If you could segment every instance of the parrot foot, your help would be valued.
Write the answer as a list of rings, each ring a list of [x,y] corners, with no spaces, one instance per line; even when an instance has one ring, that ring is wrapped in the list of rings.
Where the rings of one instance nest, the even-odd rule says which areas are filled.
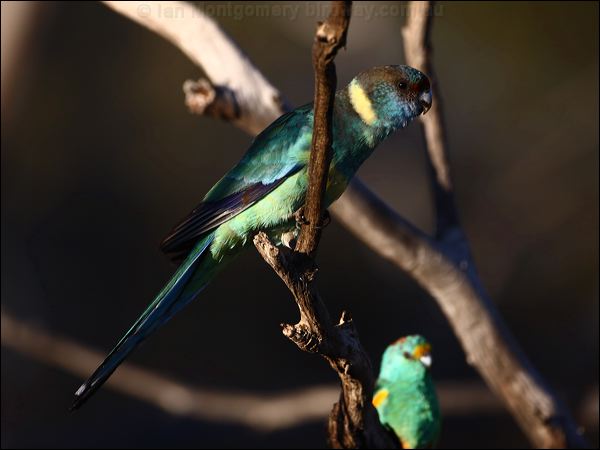
[[[305,225],[310,224],[304,215],[304,210],[302,206],[301,208],[297,210],[294,214],[294,216],[296,223],[296,228],[300,229],[302,225]]]
[[[286,232],[281,234],[280,240],[283,245],[288,248],[292,250],[294,250],[297,242],[297,229],[295,230]]]
[[[296,221],[296,227],[300,229],[302,225],[307,225],[310,223],[304,215],[303,206],[294,213],[294,217]],[[320,225],[316,226],[317,229],[322,229],[328,226],[331,222],[331,216],[327,208],[323,212],[323,216]]]

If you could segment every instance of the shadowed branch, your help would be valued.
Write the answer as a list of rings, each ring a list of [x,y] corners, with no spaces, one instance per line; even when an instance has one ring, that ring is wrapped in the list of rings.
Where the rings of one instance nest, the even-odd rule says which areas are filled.
[[[106,387],[124,395],[130,396],[171,414],[203,421],[211,421],[244,426],[259,432],[273,432],[325,419],[331,406],[339,396],[339,387],[335,385],[321,385],[273,394],[259,394],[241,391],[221,390],[190,385],[130,362],[124,362],[107,383]],[[106,354],[65,337],[59,336],[22,321],[3,311],[1,317],[1,338],[2,346],[33,360],[77,377],[85,377],[101,363]],[[436,385],[443,415],[456,418],[473,414],[486,415],[498,415],[504,412],[503,407],[483,384],[467,382],[441,382]],[[598,420],[598,386],[589,392],[581,406],[581,416],[587,426],[594,427]]]
[[[314,125],[308,172],[309,184],[302,213],[305,219],[295,250],[275,247],[264,233],[259,233],[253,241],[260,254],[289,288],[300,310],[300,320],[296,325],[283,324],[283,333],[302,350],[320,354],[338,374],[342,389],[339,401],[335,404],[329,419],[329,442],[333,448],[395,448],[395,442],[382,427],[371,401],[375,381],[371,362],[359,340],[356,328],[348,313],[344,311],[336,326],[332,322],[329,313],[316,288],[316,277],[318,270],[313,259],[317,249],[321,231],[323,204],[332,152],[332,114],[337,82],[334,61],[335,54],[345,43],[351,12],[351,2],[333,1],[331,14],[326,21],[318,25],[313,46],[313,64],[315,75]]]
[[[529,438],[535,445],[545,447],[586,446],[567,410],[563,407],[522,353],[484,289],[476,271],[465,235],[459,224],[450,175],[441,111],[439,87],[434,78],[434,107],[424,118],[424,128],[428,151],[437,221],[435,238],[431,238],[401,217],[373,194],[359,180],[354,180],[332,210],[338,220],[375,251],[411,275],[440,305],[461,342],[469,363],[477,369],[488,384],[505,402]],[[256,134],[287,109],[282,97],[213,21],[190,4],[179,2],[104,2],[110,7],[167,39],[178,47],[206,72],[209,79],[197,84],[186,84],[187,103],[197,112],[223,118],[252,134]],[[428,37],[431,23],[430,2],[411,2],[404,34],[408,63],[433,76]],[[182,20],[170,21],[154,11],[159,5],[183,8],[187,11]],[[151,5],[150,10],[140,15],[142,5]],[[317,225],[321,218],[317,214],[311,224]]]
[[[478,370],[491,389],[502,398],[531,442],[541,448],[586,447],[585,443],[568,411],[548,387],[521,350],[487,294],[477,273],[466,236],[459,223],[450,172],[447,140],[443,120],[441,94],[431,59],[431,45],[430,40],[433,2],[413,0],[410,4],[406,25],[402,31],[406,58],[408,64],[427,73],[432,81],[434,103],[428,115],[420,117],[425,136],[430,172],[430,178],[436,211],[436,239],[433,245],[437,255],[431,254],[430,258],[420,260],[422,266],[420,276],[416,277],[438,302],[449,320],[466,353],[468,362]]]

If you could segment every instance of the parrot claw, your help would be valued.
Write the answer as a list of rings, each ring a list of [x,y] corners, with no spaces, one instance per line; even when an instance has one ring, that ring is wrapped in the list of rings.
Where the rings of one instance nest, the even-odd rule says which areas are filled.
[[[296,245],[297,239],[297,234],[296,230],[292,231],[289,231],[285,233],[282,234],[280,240],[283,245],[288,248],[292,250],[294,250]]]
[[[301,228],[302,225],[307,225],[310,223],[305,217],[303,212],[303,208],[301,208],[293,214],[296,221],[296,228]],[[320,225],[316,226],[317,229],[322,229],[328,226],[331,222],[331,216],[327,208],[323,212],[323,216]]]
[[[302,206],[301,208],[297,210],[294,214],[294,216],[296,223],[296,228],[300,229],[302,225],[306,225],[309,223],[308,221],[304,215],[304,210]]]

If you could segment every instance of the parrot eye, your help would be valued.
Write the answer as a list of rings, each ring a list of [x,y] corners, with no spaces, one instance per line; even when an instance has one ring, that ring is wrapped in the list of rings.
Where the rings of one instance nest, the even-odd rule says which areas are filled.
[[[398,84],[398,88],[401,90],[406,90],[408,86],[406,82],[399,82]]]
[[[412,355],[408,352],[404,352],[403,355],[406,359],[412,359]]]

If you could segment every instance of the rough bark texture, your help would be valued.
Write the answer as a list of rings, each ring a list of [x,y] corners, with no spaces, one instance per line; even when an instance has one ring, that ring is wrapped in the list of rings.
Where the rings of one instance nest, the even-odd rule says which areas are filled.
[[[151,2],[141,1],[103,1],[106,6],[153,31],[172,43],[205,72],[208,79],[202,78],[196,82],[188,81],[184,87],[186,103],[192,112],[230,121],[250,134],[256,134],[284,112],[286,107],[278,90],[274,88],[237,45],[223,31],[215,21],[188,2],[172,1]],[[170,18],[167,12],[171,13],[176,19]]]
[[[323,210],[322,206],[332,154],[332,119],[334,99],[337,86],[337,80],[334,59],[339,49],[345,46],[351,11],[351,2],[335,1],[332,4],[332,11],[328,19],[324,23],[319,23],[315,36],[312,53],[312,59],[315,76],[314,121],[311,151],[308,169],[309,184],[303,213],[306,220],[303,226],[295,249],[301,253],[314,254],[319,241]]]
[[[263,258],[284,282],[293,295],[300,311],[300,320],[296,325],[282,324],[283,333],[302,350],[322,355],[339,376],[342,389],[339,401],[335,405],[330,415],[328,428],[330,445],[335,448],[396,448],[396,443],[379,422],[377,413],[371,403],[375,378],[370,360],[359,340],[355,325],[347,312],[343,312],[338,323],[334,325],[315,285],[317,269],[313,259],[308,255],[291,250],[285,247],[275,247],[264,233],[259,233],[254,239],[254,244]]]
[[[323,201],[331,159],[333,105],[337,82],[334,61],[337,51],[345,45],[351,12],[351,2],[334,1],[329,19],[318,25],[313,46],[313,65],[315,73],[315,105],[313,133],[308,171],[309,183],[303,213],[303,225],[295,250],[279,249],[271,244],[264,233],[258,234],[254,240],[255,245],[265,260],[281,278],[293,295],[300,311],[300,320],[296,325],[283,324],[283,333],[303,351],[317,353],[324,357],[340,378],[342,390],[339,401],[335,404],[329,419],[329,444],[335,448],[394,448],[394,441],[379,423],[377,413],[371,403],[375,380],[371,362],[359,340],[357,331],[348,313],[344,312],[336,326],[332,323],[330,315],[317,290],[315,280],[318,270],[313,258],[316,252],[322,227]]]

